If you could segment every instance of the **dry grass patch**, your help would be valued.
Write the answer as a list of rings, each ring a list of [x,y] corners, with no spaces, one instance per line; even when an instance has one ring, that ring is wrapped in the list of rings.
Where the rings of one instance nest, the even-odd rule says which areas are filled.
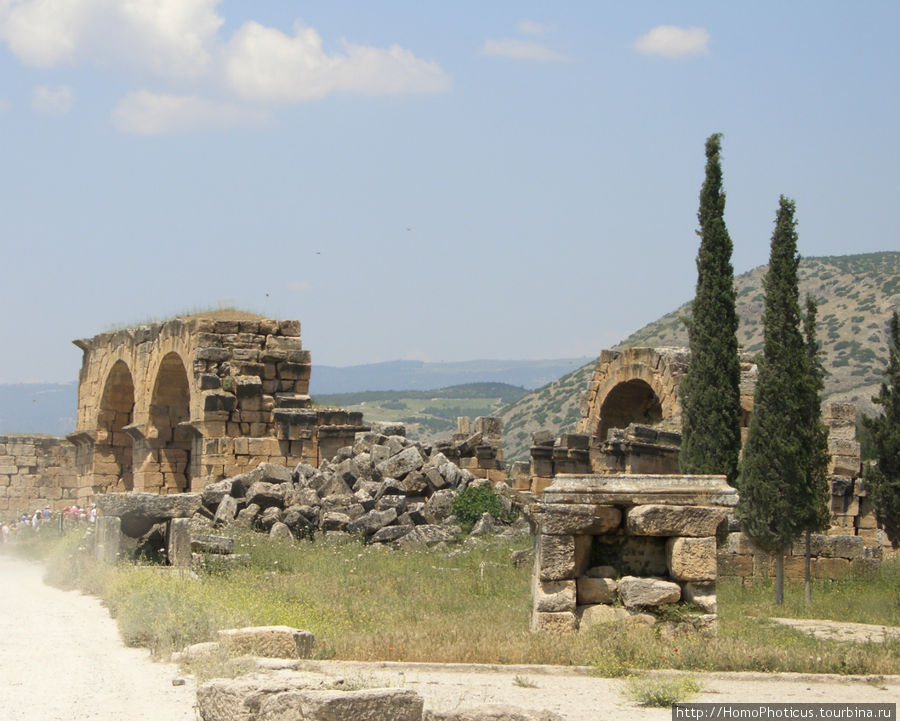
[[[58,585],[77,586],[102,597],[116,617],[126,642],[147,646],[160,657],[196,642],[213,640],[218,629],[258,625],[286,625],[312,631],[317,637],[317,657],[367,661],[412,661],[517,664],[593,665],[597,674],[619,678],[636,670],[673,669],[688,671],[783,671],[886,675],[900,673],[900,643],[854,644],[816,639],[767,621],[769,589],[719,583],[719,637],[710,638],[688,635],[667,638],[652,630],[599,627],[577,634],[530,633],[530,569],[511,565],[510,552],[529,547],[532,539],[469,541],[447,548],[400,551],[353,542],[334,545],[322,542],[274,543],[261,534],[238,535],[235,551],[251,555],[251,566],[230,570],[214,566],[196,578],[150,566],[99,567],[77,549],[85,547],[83,539],[71,537],[56,546],[47,576]],[[898,562],[886,562],[878,579],[816,584],[810,616],[891,623],[896,619]],[[778,614],[803,613],[803,606],[779,607]],[[802,588],[789,591],[789,605],[794,595],[802,598]]]

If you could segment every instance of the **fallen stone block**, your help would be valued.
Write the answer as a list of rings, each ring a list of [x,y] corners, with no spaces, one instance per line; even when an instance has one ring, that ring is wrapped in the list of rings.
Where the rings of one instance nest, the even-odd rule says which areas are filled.
[[[421,721],[424,703],[422,697],[412,690],[384,688],[353,691],[337,690],[292,690],[268,696],[261,701],[256,719],[260,721],[366,721]]]
[[[272,695],[298,689],[318,687],[323,683],[321,675],[292,671],[277,671],[251,674],[232,679],[214,679],[197,687],[197,707],[203,721],[256,721],[261,703]]]
[[[262,626],[237,629],[219,630],[218,640],[230,655],[251,655],[276,658],[308,658],[312,655],[315,644],[315,636],[311,632],[284,626]]]
[[[527,710],[507,705],[489,704],[462,710],[450,711],[425,711],[422,721],[564,721],[563,717],[546,710],[537,711]]]

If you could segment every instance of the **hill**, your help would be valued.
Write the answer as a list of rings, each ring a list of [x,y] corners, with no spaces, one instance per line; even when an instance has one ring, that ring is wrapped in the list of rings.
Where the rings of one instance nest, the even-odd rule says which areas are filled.
[[[310,381],[311,395],[353,393],[376,390],[426,390],[467,384],[497,382],[531,389],[538,388],[590,360],[588,357],[546,360],[480,360],[453,362],[430,362],[402,360],[343,367],[313,365]]]
[[[407,435],[414,440],[434,440],[446,438],[456,430],[456,417],[463,416],[473,419],[479,416],[496,415],[502,408],[524,396],[528,392],[523,388],[501,383],[472,383],[425,391],[368,391],[356,393],[314,395],[313,400],[317,405],[336,406],[363,413],[367,422],[386,420],[401,421],[407,425]]]
[[[870,399],[883,379],[881,375],[887,360],[887,324],[892,312],[900,309],[900,251],[854,255],[806,258],[801,260],[799,271],[801,303],[808,293],[819,304],[818,333],[824,354],[826,400],[854,402],[862,412],[875,413]],[[502,411],[506,461],[528,458],[531,433],[541,428],[558,432],[572,429],[580,416],[580,398],[590,380],[594,365],[592,361],[516,401]],[[764,297],[762,282],[769,266],[760,266],[735,278],[739,322],[738,339],[744,351],[759,352],[762,348],[762,314]],[[685,304],[635,332],[616,347],[655,346],[684,346],[688,344],[687,331],[681,319],[690,313],[690,302]]]

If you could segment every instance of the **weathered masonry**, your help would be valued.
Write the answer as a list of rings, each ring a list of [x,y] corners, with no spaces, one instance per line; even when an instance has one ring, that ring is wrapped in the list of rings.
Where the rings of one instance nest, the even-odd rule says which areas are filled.
[[[682,412],[678,391],[679,384],[687,369],[690,353],[688,348],[666,347],[636,347],[622,350],[603,350],[597,361],[589,386],[582,399],[581,416],[574,433],[567,433],[558,439],[545,432],[534,433],[528,477],[514,478],[514,487],[541,493],[558,473],[585,473],[677,474]],[[742,411],[742,432],[745,436],[752,409],[757,367],[748,357],[741,361],[740,395]]]
[[[152,324],[73,341],[84,353],[79,379],[77,427],[68,437],[75,445],[80,496],[131,490],[158,493],[175,493],[200,490],[209,482],[242,473],[264,462],[292,465],[302,461],[317,465],[322,458],[330,458],[340,447],[352,444],[355,432],[362,429],[362,414],[309,407],[310,353],[302,348],[298,320],[225,320],[197,317]]]
[[[712,634],[716,633],[716,580],[717,576],[716,531],[737,501],[737,493],[719,476],[560,474],[546,490],[537,506],[537,551],[534,565],[532,630],[569,631],[611,621],[656,624],[658,611],[672,604],[690,603],[701,612],[680,617],[689,628]]]

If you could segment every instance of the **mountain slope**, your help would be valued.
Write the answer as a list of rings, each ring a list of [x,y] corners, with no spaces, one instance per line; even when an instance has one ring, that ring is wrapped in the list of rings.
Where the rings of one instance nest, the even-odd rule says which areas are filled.
[[[824,365],[828,374],[825,380],[826,400],[854,402],[863,412],[874,413],[870,400],[880,383],[887,358],[887,324],[892,312],[900,309],[900,252],[884,252],[857,255],[822,257],[802,259],[799,270],[801,304],[808,293],[819,303],[818,334],[824,353]],[[580,415],[580,397],[590,380],[594,366],[592,362],[529,394],[503,410],[505,456],[508,461],[527,458],[531,433],[541,428],[558,432],[572,430]],[[738,339],[744,351],[759,352],[762,347],[763,280],[768,266],[760,266],[735,278],[739,322]],[[629,335],[618,347],[651,346],[684,346],[688,344],[687,332],[682,319],[690,313],[689,302]]]

